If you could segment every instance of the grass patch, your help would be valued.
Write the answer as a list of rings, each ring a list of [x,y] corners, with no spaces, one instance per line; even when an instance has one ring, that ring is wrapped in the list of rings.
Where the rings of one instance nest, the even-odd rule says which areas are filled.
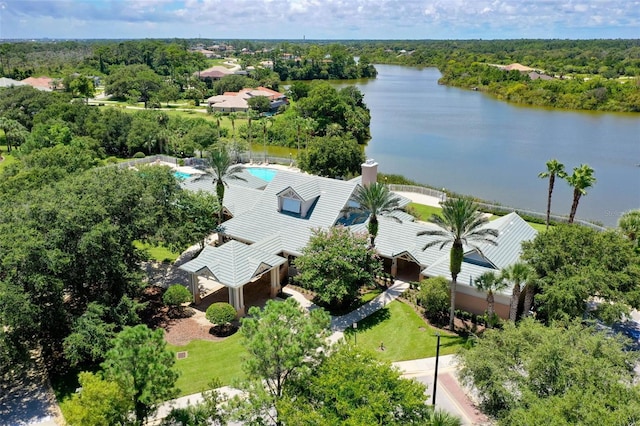
[[[220,380],[222,385],[231,385],[234,380],[245,378],[241,368],[242,363],[241,358],[247,353],[241,343],[240,333],[239,332],[223,340],[216,342],[199,340],[195,340],[184,346],[167,345],[172,352],[187,351],[189,355],[184,359],[177,359],[174,367],[180,374],[176,384],[180,391],[180,396],[190,395],[208,389],[209,382],[216,377]]]
[[[546,232],[547,228],[546,229],[546,224],[543,224],[531,222],[526,222],[537,231],[541,233],[544,232]],[[551,224],[550,226],[552,226]]]
[[[438,207],[424,205],[412,202],[408,206],[407,210],[410,214],[414,215],[417,219],[423,221],[427,221],[434,214],[441,216],[442,209]],[[537,231],[540,232],[546,232],[546,226],[545,224],[529,221],[526,222]],[[492,221],[496,220],[502,216],[493,214],[488,220]]]
[[[409,306],[399,301],[395,301],[360,322],[356,330],[358,347],[374,352],[380,360],[392,362],[431,357],[435,356],[437,340],[435,335],[436,329],[430,326]],[[444,355],[455,353],[465,342],[465,338],[441,332],[440,354]],[[345,337],[349,343],[354,343],[354,329],[348,328],[345,333]],[[383,342],[385,351],[379,350]]]
[[[1,155],[3,159],[0,163],[0,171],[1,171],[6,167],[11,164],[16,163],[18,160],[11,154],[7,153],[7,146],[5,145],[0,145],[0,149]]]
[[[180,253],[173,251],[165,246],[161,245],[152,245],[148,243],[144,243],[139,241],[135,241],[134,244],[137,249],[146,251],[149,255],[151,259],[160,262],[172,263],[179,257]]]
[[[434,214],[441,216],[442,209],[439,207],[424,205],[412,202],[408,206],[407,211],[411,214],[415,216],[419,220],[424,221],[428,221],[430,217]]]

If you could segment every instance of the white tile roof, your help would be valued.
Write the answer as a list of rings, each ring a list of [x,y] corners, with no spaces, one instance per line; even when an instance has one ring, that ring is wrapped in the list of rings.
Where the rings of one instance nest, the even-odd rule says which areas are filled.
[[[342,215],[342,211],[358,186],[357,180],[344,181],[283,171],[278,171],[272,180],[261,190],[255,188],[256,182],[232,182],[225,194],[225,205],[235,216],[222,224],[223,234],[237,240],[253,243],[252,247],[262,253],[299,255],[307,244],[313,229],[333,226]],[[402,222],[386,217],[379,217],[379,229],[375,247],[381,255],[388,258],[404,256],[415,259],[422,267],[424,275],[449,277],[449,259],[450,247],[434,246],[422,251],[425,244],[437,237],[424,235],[419,237],[417,232],[437,228],[435,224],[413,221],[412,217],[405,213],[395,214]],[[499,270],[517,261],[521,253],[521,243],[534,238],[538,233],[514,212],[487,224],[486,227],[498,230],[497,245],[481,244],[479,246],[487,260]],[[278,211],[278,194],[291,187],[305,200],[317,198],[307,217]],[[468,282],[491,268],[464,261],[458,279],[462,286],[468,286]],[[348,227],[354,232],[367,232],[367,221]],[[198,189],[202,186],[190,180],[182,184],[189,189]],[[216,256],[230,256],[236,253],[218,250]],[[207,179],[211,191],[215,192],[211,180]],[[474,248],[465,246],[465,253],[470,253]],[[207,256],[213,255],[209,249]]]
[[[283,171],[279,171],[270,182],[256,201],[252,210],[226,221],[223,225],[225,235],[245,241],[256,242],[275,235],[280,237],[285,251],[292,254],[299,254],[306,245],[313,229],[318,228],[327,228],[334,225],[355,189],[356,184],[344,181]],[[307,216],[303,218],[296,215],[279,212],[277,194],[288,187],[297,188],[306,196],[318,195],[317,199]]]
[[[238,288],[248,283],[255,277],[261,275],[264,271],[283,264],[287,262],[285,258],[263,251],[253,245],[249,245],[236,241],[230,241],[219,247],[206,246],[197,258],[183,264],[178,268],[190,272],[197,273],[207,270],[212,274],[215,280],[228,287]]]

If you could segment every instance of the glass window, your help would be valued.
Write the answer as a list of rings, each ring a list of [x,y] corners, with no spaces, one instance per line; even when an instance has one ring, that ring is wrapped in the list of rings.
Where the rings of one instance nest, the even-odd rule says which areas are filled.
[[[301,203],[299,200],[295,200],[290,198],[283,198],[282,210],[288,212],[299,214],[301,213]]]

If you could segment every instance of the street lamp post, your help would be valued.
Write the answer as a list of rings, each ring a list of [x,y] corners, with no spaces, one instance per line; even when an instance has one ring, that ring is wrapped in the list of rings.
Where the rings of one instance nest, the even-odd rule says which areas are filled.
[[[435,365],[434,384],[433,388],[432,401],[432,405],[435,406],[436,402],[437,379],[438,375],[439,352],[440,344],[440,333],[436,331],[437,341],[437,347]]]
[[[357,322],[354,322],[352,326],[354,330],[354,344],[357,345]]]

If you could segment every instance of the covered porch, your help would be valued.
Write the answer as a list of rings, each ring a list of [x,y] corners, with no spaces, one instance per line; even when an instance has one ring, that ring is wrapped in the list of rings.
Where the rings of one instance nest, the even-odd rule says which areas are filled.
[[[198,257],[180,266],[180,269],[189,272],[189,289],[191,290],[196,306],[202,302],[202,298],[213,293],[220,295],[225,292],[229,302],[236,310],[239,316],[245,315],[245,286],[251,286],[253,295],[260,285],[269,289],[269,294],[271,298],[275,297],[281,289],[280,280],[281,275],[280,270],[282,265],[286,265],[287,260],[283,257],[271,254],[238,241],[232,240],[218,247],[207,246]],[[210,299],[207,303],[213,303]]]
[[[416,258],[407,251],[402,252],[394,255],[391,258],[382,256],[384,271],[401,280],[407,282],[419,282],[421,278],[421,270],[423,267]]]

